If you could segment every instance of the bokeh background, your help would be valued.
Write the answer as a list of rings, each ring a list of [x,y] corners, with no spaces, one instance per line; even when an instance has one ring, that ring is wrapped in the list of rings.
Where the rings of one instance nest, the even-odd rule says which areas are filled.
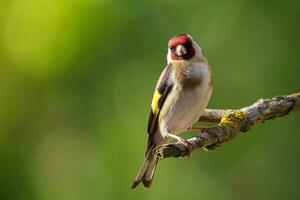
[[[201,46],[213,68],[215,85],[209,108],[237,108],[251,104],[259,98],[300,92],[300,56],[300,3],[296,0],[282,1],[254,0],[206,1],[188,0],[184,1],[96,0],[0,0],[0,200],[19,200],[136,199],[299,199],[300,159],[300,113],[294,113],[259,126],[210,152],[198,151],[192,154],[190,158],[170,159],[160,162],[152,188],[148,190],[138,189],[134,192],[130,192],[130,185],[141,164],[147,140],[146,128],[149,109],[154,87],[158,77],[166,63],[167,42],[170,37],[179,33],[190,33]]]

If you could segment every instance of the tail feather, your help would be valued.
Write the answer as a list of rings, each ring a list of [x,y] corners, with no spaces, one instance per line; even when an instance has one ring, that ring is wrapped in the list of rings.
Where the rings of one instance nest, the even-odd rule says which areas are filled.
[[[148,188],[151,186],[153,179],[153,178],[157,164],[158,161],[153,157],[153,152],[152,154],[153,147],[150,147],[145,158],[143,163],[131,187],[132,191],[133,190],[142,182],[145,187]]]
[[[142,180],[143,185],[147,188],[150,188],[151,185],[153,180],[156,168],[158,161],[154,159],[149,163],[148,168],[143,177]]]
[[[148,168],[149,163],[149,159],[148,161],[147,157],[145,157],[144,161],[134,181],[131,187],[132,190],[136,188],[140,183],[142,180],[144,175]]]

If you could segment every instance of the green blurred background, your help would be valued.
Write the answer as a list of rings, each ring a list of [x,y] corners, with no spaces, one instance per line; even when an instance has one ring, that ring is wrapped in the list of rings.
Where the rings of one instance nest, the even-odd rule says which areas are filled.
[[[140,188],[134,192],[130,192],[130,185],[141,164],[147,140],[146,128],[149,109],[154,87],[159,75],[166,63],[167,42],[170,37],[179,33],[190,33],[201,46],[213,68],[215,85],[209,108],[237,108],[251,104],[259,98],[299,92],[300,80],[299,54],[300,50],[300,4],[298,0],[282,1],[235,0],[229,1],[187,1],[93,0],[0,0],[0,200],[21,200],[136,199],[300,199],[299,181],[300,177],[300,130],[300,113],[293,113],[285,117],[260,125],[217,149],[209,152],[197,151],[188,159],[170,159],[160,162],[152,188],[148,191]]]

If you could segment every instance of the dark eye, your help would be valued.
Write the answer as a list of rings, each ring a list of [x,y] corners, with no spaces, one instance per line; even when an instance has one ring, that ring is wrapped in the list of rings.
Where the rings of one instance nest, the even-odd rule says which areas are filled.
[[[191,49],[193,45],[192,41],[187,41],[184,45],[187,49]]]
[[[176,51],[176,47],[174,46],[172,47],[170,47],[171,52],[175,52]]]

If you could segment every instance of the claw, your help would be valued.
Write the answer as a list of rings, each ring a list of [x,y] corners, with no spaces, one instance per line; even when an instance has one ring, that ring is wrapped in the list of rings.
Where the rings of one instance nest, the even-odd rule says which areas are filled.
[[[193,150],[193,146],[192,143],[191,143],[187,140],[179,136],[172,134],[168,134],[167,136],[175,139],[180,143],[184,145],[188,150],[188,152],[187,156],[188,158]]]
[[[187,157],[189,158],[191,153],[193,150],[193,146],[189,141],[185,140],[184,139],[184,143],[182,143],[188,150]]]

